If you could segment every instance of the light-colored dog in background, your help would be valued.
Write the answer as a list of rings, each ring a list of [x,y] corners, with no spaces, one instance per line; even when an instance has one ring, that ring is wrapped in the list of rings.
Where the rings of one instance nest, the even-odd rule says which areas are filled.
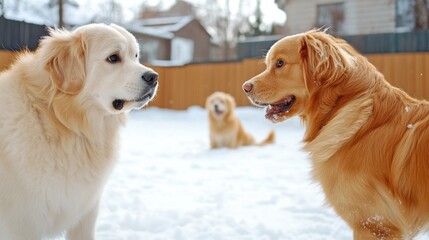
[[[78,28],[72,32],[61,30],[50,30],[50,35],[42,39],[39,47],[34,53],[28,52],[22,53],[16,63],[0,75],[0,176],[0,240],[35,240],[55,237],[65,233],[68,240],[93,240],[100,199],[106,181],[118,157],[119,128],[124,125],[127,113],[133,109],[140,109],[154,97],[157,89],[157,73],[139,63],[139,46],[133,36],[123,28],[115,25],[92,24]]]
[[[235,99],[229,94],[222,92],[215,92],[206,99],[206,108],[208,112],[210,129],[210,142],[211,148],[219,148],[223,147],[232,148],[236,148],[241,146],[256,145],[260,146],[273,143],[275,139],[275,134],[273,130],[271,131],[266,139],[259,143],[254,140],[253,136],[245,131],[239,119],[235,114],[235,105],[236,107]]]

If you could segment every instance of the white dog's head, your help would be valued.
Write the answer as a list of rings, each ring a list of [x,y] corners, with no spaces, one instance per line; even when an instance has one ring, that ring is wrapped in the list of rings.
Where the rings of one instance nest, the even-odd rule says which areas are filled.
[[[113,24],[109,25],[101,24],[90,24],[78,28],[71,32],[63,30],[50,29],[50,36],[43,38],[37,55],[43,56],[44,65],[56,90],[56,96],[61,95],[76,98],[80,105],[85,105],[89,108],[97,108],[111,114],[117,114],[135,109],[140,109],[145,105],[155,96],[158,84],[158,74],[151,69],[139,63],[139,46],[134,36],[123,28]]]

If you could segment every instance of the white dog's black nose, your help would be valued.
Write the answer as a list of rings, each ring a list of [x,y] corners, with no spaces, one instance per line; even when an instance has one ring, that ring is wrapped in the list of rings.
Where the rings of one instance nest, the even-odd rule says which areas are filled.
[[[159,76],[156,72],[152,71],[148,71],[146,72],[142,75],[142,79],[150,85],[156,85],[156,84],[158,80],[158,76]]]

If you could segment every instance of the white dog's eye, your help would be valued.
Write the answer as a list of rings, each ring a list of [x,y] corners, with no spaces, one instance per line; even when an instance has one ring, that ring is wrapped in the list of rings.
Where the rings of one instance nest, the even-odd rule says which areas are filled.
[[[109,56],[106,60],[107,62],[111,63],[115,63],[120,62],[120,58],[117,54],[113,54]]]
[[[279,68],[283,66],[284,65],[284,61],[282,60],[277,60],[276,65],[277,68]]]
[[[135,54],[135,58],[138,58],[138,54]]]

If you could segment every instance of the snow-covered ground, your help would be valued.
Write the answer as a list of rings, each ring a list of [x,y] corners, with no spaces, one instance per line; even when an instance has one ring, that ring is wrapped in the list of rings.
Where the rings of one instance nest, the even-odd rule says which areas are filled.
[[[324,205],[324,197],[319,186],[311,181],[309,172],[310,163],[306,155],[300,151],[303,129],[297,118],[275,125],[264,119],[264,110],[251,107],[239,107],[236,112],[247,131],[253,134],[256,139],[262,140],[271,128],[275,129],[277,137],[276,144],[263,147],[244,147],[237,149],[210,149],[207,116],[205,109],[192,107],[186,111],[176,111],[151,108],[131,113],[127,126],[123,129],[122,138],[121,157],[106,187],[102,200],[96,236],[100,240],[288,240],[333,240],[352,239],[352,232],[348,227],[328,206]]]

